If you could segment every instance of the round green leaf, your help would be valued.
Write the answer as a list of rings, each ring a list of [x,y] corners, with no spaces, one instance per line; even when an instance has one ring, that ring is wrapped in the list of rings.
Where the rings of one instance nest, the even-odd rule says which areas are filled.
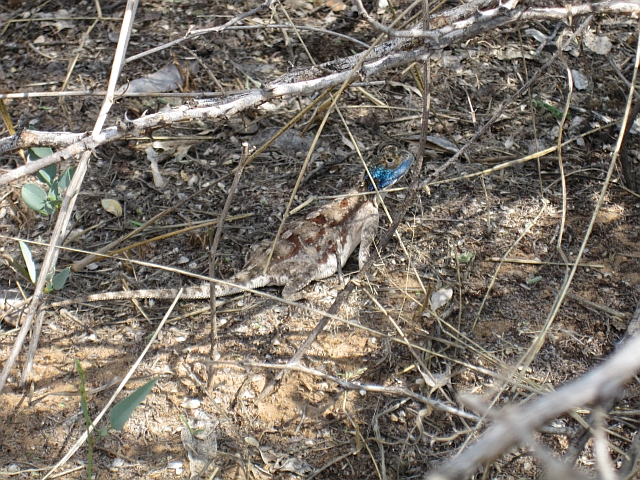
[[[459,263],[461,264],[465,264],[471,261],[474,256],[474,252],[465,252],[461,254],[460,254],[458,258]]]

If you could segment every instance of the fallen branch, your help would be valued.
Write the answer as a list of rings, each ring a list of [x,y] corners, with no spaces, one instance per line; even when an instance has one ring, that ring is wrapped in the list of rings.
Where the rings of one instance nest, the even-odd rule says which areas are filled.
[[[640,369],[640,355],[636,354],[640,346],[640,336],[636,336],[619,351],[603,364],[580,379],[561,387],[555,392],[539,398],[525,405],[506,407],[496,416],[498,420],[484,435],[469,448],[445,464],[442,468],[426,477],[429,480],[438,480],[467,478],[481,465],[494,459],[516,445],[529,441],[531,433],[537,431],[549,421],[571,410],[582,406],[602,403],[617,396],[625,383],[631,379]]]
[[[361,53],[309,68],[295,70],[259,88],[216,99],[196,100],[168,111],[163,111],[131,121],[121,121],[90,138],[84,138],[51,155],[15,169],[0,177],[0,186],[34,173],[47,166],[97,148],[102,145],[134,136],[147,135],[153,130],[188,121],[227,118],[275,99],[309,95],[342,84],[350,75],[350,71],[361,59]],[[392,40],[376,47],[370,52],[358,73],[360,79],[379,74],[390,69],[426,59],[435,52],[499,27],[519,22],[567,19],[592,14],[617,14],[640,15],[640,4],[632,1],[611,1],[598,3],[574,6],[570,8],[540,8],[530,9],[523,7],[509,9],[503,6],[483,12],[463,10],[469,17],[430,31],[429,37],[423,39],[401,38]],[[19,143],[13,135],[0,141],[0,154],[14,150]],[[454,9],[439,17],[438,26],[459,16],[461,11]],[[21,148],[28,146],[21,142]]]

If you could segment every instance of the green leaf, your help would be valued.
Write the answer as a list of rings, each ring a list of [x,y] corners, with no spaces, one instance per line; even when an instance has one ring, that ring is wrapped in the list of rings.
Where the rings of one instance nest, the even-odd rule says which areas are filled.
[[[67,170],[62,174],[58,180],[58,184],[60,193],[62,193],[67,189],[72,178],[76,170],[76,167],[72,167]]]
[[[58,179],[57,179],[52,182],[49,185],[48,199],[51,201],[58,200],[60,196],[59,194]]]
[[[39,212],[47,216],[53,214],[55,210],[54,209],[54,208],[50,202],[47,202],[44,207],[43,211]],[[59,209],[59,204],[58,207]]]
[[[180,415],[180,419],[187,429],[191,437],[195,437],[194,432],[190,425],[189,425],[188,421],[184,416]]]
[[[42,188],[35,184],[27,184],[22,187],[22,196],[23,200],[28,207],[40,213],[47,215],[53,213],[49,202],[47,193]]]
[[[55,178],[57,171],[56,166],[57,165],[53,164],[41,170],[36,173],[36,177],[41,181],[47,184],[47,185],[51,185],[53,178]]]
[[[29,276],[32,282],[35,283],[37,278],[37,273],[35,264],[31,253],[29,248],[27,244],[19,240],[19,244],[22,254],[25,261]]]
[[[49,272],[46,276],[45,281],[44,292],[45,294],[49,294],[53,289],[52,284],[52,277],[53,279],[54,272]]]
[[[70,274],[70,267],[67,267],[53,277],[51,282],[51,286],[53,290],[61,290],[64,286]]]
[[[111,427],[116,430],[121,431],[127,421],[137,406],[145,399],[157,382],[157,378],[148,382],[136,390],[129,396],[114,406],[110,413],[110,419]]]
[[[56,164],[52,164],[37,172],[36,177],[41,181],[50,186],[57,173],[57,169]],[[52,149],[48,147],[35,147],[28,149],[28,161],[34,161],[43,158],[53,153]]]
[[[33,147],[28,149],[28,159],[31,161],[41,158],[43,158],[53,153],[52,149],[48,147]]]
[[[75,365],[80,377],[80,389],[81,391],[84,386],[85,382],[85,374],[81,364],[78,359],[75,359]]]
[[[458,260],[460,264],[464,264],[468,263],[472,260],[474,256],[474,252],[464,252],[458,256]]]
[[[131,224],[136,227],[141,227],[143,224],[143,222],[140,222],[131,220]]]
[[[30,276],[26,268],[24,267],[20,264],[16,262],[12,259],[8,259],[12,267],[16,269],[25,279],[30,280]]]

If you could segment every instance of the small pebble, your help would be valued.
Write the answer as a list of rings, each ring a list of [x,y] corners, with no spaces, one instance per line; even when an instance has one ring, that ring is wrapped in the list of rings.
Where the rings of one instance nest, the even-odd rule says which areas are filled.
[[[188,409],[195,409],[200,407],[201,403],[202,402],[198,399],[191,399],[187,400],[181,404],[181,407]]]
[[[258,446],[259,448],[259,444],[258,440],[253,437],[245,437],[245,442],[249,445],[257,448]]]

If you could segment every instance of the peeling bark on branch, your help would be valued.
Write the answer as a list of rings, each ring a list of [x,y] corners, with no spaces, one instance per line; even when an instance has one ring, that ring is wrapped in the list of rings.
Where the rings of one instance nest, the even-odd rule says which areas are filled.
[[[88,136],[87,132],[80,133],[58,132],[49,132],[37,131],[24,129],[14,135],[0,140],[0,155],[10,152],[35,146],[46,146],[54,148],[61,147],[65,147]]]

